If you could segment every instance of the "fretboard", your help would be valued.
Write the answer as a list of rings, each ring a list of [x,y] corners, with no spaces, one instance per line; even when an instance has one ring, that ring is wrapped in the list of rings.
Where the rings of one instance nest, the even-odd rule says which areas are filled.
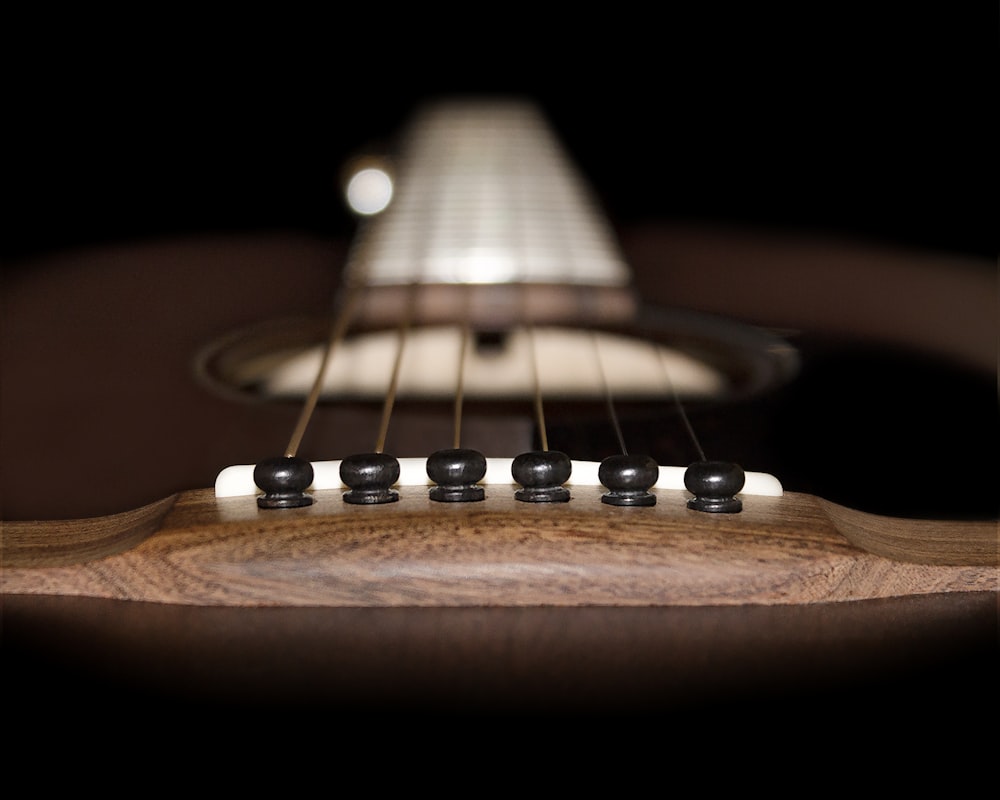
[[[630,275],[612,232],[587,185],[539,109],[528,101],[443,102],[425,109],[410,123],[396,166],[394,197],[386,210],[371,220],[362,232],[348,268],[349,279],[372,287],[414,284],[550,284],[564,286],[619,287],[628,284]]]

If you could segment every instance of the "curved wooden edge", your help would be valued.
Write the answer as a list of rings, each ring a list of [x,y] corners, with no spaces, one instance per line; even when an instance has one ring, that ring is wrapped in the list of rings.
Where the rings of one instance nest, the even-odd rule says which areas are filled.
[[[945,566],[1000,566],[1000,521],[966,521],[902,519],[876,515],[851,509],[817,497],[818,506],[823,509],[841,534],[855,546],[870,553],[897,561],[918,564]]]
[[[2,521],[2,544],[0,548],[0,562],[6,568],[58,567],[85,563],[130,550],[158,531],[179,496],[175,494],[140,508],[109,516],[83,519],[21,522],[17,521]]]
[[[998,592],[1000,573],[990,560],[983,524],[918,522],[912,535],[907,520],[886,521],[801,494],[747,498],[739,514],[706,514],[688,509],[683,491],[661,490],[655,507],[621,508],[602,504],[600,487],[575,487],[570,503],[540,504],[518,502],[510,491],[489,492],[485,503],[442,504],[431,501],[425,489],[401,487],[398,502],[368,508],[344,503],[340,491],[315,492],[315,504],[298,509],[260,510],[253,498],[216,498],[210,490],[188,491],[128,514],[94,520],[14,525],[5,535],[20,567],[8,560],[2,573],[4,594],[62,594],[192,605],[253,606],[616,606],[797,605],[946,592]],[[891,554],[874,555],[864,544]],[[87,563],[66,564],[72,557]]]
[[[835,528],[852,546],[871,554],[906,563],[949,566],[1000,566],[1000,521],[922,520],[881,516],[849,508],[818,497],[805,496],[823,511]],[[159,530],[181,496],[176,494],[140,508],[105,517],[46,521],[0,521],[2,536],[0,551],[3,566],[10,568],[58,567],[85,563],[130,550]],[[197,496],[199,506],[215,505],[209,492],[186,492],[184,508]]]

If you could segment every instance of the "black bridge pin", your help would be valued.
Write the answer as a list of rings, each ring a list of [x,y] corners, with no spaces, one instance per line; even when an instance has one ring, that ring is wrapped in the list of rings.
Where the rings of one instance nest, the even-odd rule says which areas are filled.
[[[515,499],[528,502],[566,502],[570,500],[570,492],[562,485],[571,477],[572,463],[568,456],[563,452],[546,450],[522,453],[513,459],[511,470],[513,478],[522,488],[515,492]]]
[[[350,456],[342,460],[340,467],[340,478],[350,490],[343,494],[344,501],[353,504],[378,504],[394,502],[400,498],[397,492],[391,488],[398,480],[400,475],[399,461],[393,456],[381,453],[364,453]]]
[[[650,456],[619,454],[607,457],[600,464],[598,474],[600,481],[609,491],[602,495],[601,499],[603,503],[620,506],[651,506],[656,504],[656,495],[649,491],[659,478],[659,465]]]
[[[690,464],[684,474],[684,485],[695,496],[687,502],[688,508],[699,511],[714,513],[736,513],[742,511],[742,501],[734,496],[741,491],[745,483],[745,472],[738,464],[719,461],[700,461]]]
[[[313,504],[313,497],[305,492],[314,480],[314,471],[311,463],[307,460],[292,456],[283,456],[266,459],[255,465],[253,476],[255,484],[265,493],[256,499],[260,509],[290,508],[307,506]]]
[[[484,455],[476,450],[461,448],[439,450],[431,454],[426,460],[426,471],[428,476],[436,485],[429,489],[429,499],[444,502],[470,502],[484,500],[485,491],[478,483],[486,475],[487,463]]]

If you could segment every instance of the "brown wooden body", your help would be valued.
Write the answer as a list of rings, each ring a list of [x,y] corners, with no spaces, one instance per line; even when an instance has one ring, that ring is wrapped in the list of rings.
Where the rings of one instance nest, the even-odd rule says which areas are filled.
[[[192,358],[203,343],[251,321],[323,309],[344,250],[338,244],[264,236],[248,240],[193,241],[80,253],[11,272],[4,292],[2,481],[5,537],[3,602],[5,667],[38,702],[97,708],[108,693],[186,704],[334,706],[341,708],[654,710],[730,702],[767,704],[828,696],[839,709],[851,697],[947,705],[995,700],[997,608],[994,522],[898,525],[793,491],[777,501],[750,502],[741,516],[704,519],[664,493],[644,525],[641,509],[612,509],[580,494],[567,506],[530,509],[493,490],[482,508],[432,506],[422,495],[387,508],[350,510],[336,495],[276,522],[245,500],[230,520],[203,490],[225,464],[250,462],[283,446],[298,409],[250,404],[209,394],[192,378]],[[938,356],[988,371],[994,319],[990,275],[958,264],[942,292],[933,264],[915,267],[912,285],[900,296],[907,255],[676,231],[648,232],[625,242],[646,299],[720,312],[728,303],[736,317],[781,328],[804,328],[811,297],[819,329],[846,325],[861,342],[894,343],[913,338]],[[323,410],[312,429],[311,447],[319,458],[370,447],[370,429],[349,411]],[[912,546],[909,530],[928,546],[944,530],[946,551],[965,552],[957,566],[932,556],[900,562],[894,530]],[[818,289],[775,292],[797,264],[825,260],[838,268],[810,273]],[[358,568],[332,581],[311,576],[308,564],[318,554],[331,569],[347,561]],[[491,553],[514,579],[483,583],[477,560]],[[430,575],[420,573],[403,533],[418,529]],[[859,280],[866,284],[865,301],[844,321],[832,310],[855,295]],[[643,548],[651,570],[617,570],[615,565],[644,563],[626,543]],[[405,451],[425,446],[401,426],[396,430]],[[448,423],[420,429],[421,436],[448,437]],[[269,271],[280,262],[287,280],[275,285]],[[720,295],[711,266],[731,290]],[[74,565],[26,567],[68,558]],[[341,517],[364,519],[342,530]],[[126,514],[108,528],[104,516]],[[477,535],[476,516],[489,523]],[[735,258],[747,271],[730,272]]]
[[[398,502],[377,506],[345,504],[337,490],[317,491],[315,504],[301,509],[260,510],[253,497],[216,498],[210,490],[188,492],[134,512],[99,521],[7,524],[4,533],[3,591],[10,594],[63,595],[204,606],[429,607],[466,606],[666,606],[807,604],[953,592],[995,592],[1000,584],[995,523],[920,523],[879,518],[791,492],[781,497],[747,497],[739,514],[707,514],[687,509],[685,492],[662,489],[653,508],[623,508],[601,504],[601,487],[575,487],[570,503],[524,503],[513,498],[513,487],[491,486],[487,500],[474,503],[439,503],[428,498],[426,488],[403,487]]]

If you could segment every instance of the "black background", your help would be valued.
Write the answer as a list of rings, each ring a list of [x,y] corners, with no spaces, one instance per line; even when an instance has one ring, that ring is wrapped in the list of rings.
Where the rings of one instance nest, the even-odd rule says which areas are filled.
[[[486,7],[439,13],[424,8],[413,18],[389,9],[276,16],[104,18],[11,19],[6,82],[4,255],[11,259],[83,244],[204,232],[290,229],[330,237],[349,233],[351,224],[338,195],[339,171],[349,154],[394,131],[415,104],[429,97],[458,93],[498,92],[530,95],[540,101],[617,223],[699,218],[816,231],[995,257],[995,136],[996,7],[964,8],[879,3],[795,6],[704,4],[682,10],[657,6],[545,12],[540,8]]]
[[[443,94],[489,92],[527,94],[540,101],[619,225],[671,219],[713,220],[819,232],[981,256],[995,264],[996,4],[690,4],[686,6],[468,6],[439,11],[419,6],[414,17],[383,5],[348,15],[341,6],[319,7],[313,15],[242,9],[226,18],[176,10],[148,14],[53,11],[44,19],[8,12],[5,32],[3,257],[7,263],[82,245],[205,233],[292,230],[325,237],[349,235],[353,225],[338,196],[339,171],[348,155],[391,133],[421,100]],[[962,661],[948,687],[988,686],[977,671],[970,677]]]

